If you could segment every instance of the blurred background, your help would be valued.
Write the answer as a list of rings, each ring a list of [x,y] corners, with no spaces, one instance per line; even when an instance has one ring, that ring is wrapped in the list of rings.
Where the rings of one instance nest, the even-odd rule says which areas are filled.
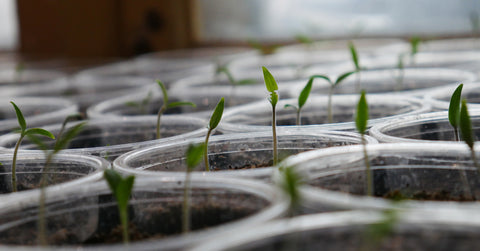
[[[480,0],[426,0],[422,1],[410,0],[383,1],[379,0],[228,0],[82,0],[1,0],[0,5],[0,48],[6,56],[13,52],[16,57],[81,58],[103,58],[130,57],[148,52],[184,48],[221,45],[244,45],[253,40],[265,43],[287,44],[293,42],[295,36],[302,35],[317,39],[360,37],[402,37],[421,36],[425,38],[442,38],[478,36],[479,30]]]

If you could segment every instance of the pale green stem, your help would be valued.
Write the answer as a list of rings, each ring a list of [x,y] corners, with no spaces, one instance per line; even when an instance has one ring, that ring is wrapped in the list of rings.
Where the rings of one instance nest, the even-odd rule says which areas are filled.
[[[327,109],[327,119],[328,123],[333,123],[333,119],[332,102],[332,97],[334,89],[334,86],[332,85],[329,90],[328,100]]]
[[[301,116],[300,112],[301,114],[301,109],[299,109],[301,108],[297,109],[296,116],[296,125],[299,126],[301,125],[301,121],[300,114]]]
[[[126,208],[122,208],[118,207],[121,221],[122,227],[123,238],[123,242],[124,244],[128,244],[129,243],[128,224],[128,204]]]
[[[363,149],[365,168],[366,166],[366,173],[367,191],[367,195],[369,196],[373,196],[373,179],[367,152],[367,147],[365,137],[363,133],[361,137],[362,141]]]
[[[156,132],[156,139],[160,139],[161,135],[160,134],[160,129],[161,115],[166,111],[166,107],[167,106],[163,105],[162,106],[159,110],[157,115]]]
[[[17,155],[19,147],[25,135],[21,134],[15,146],[14,151],[12,163],[12,168],[11,166],[12,172],[11,182],[12,184],[12,192],[17,192],[17,186],[16,171],[16,167]]]
[[[457,127],[454,127],[454,133],[455,141],[460,141],[458,129]]]
[[[273,143],[273,164],[274,166],[277,165],[278,161],[278,153],[277,144],[276,125],[276,111],[275,106],[272,106],[272,125]]]
[[[210,128],[207,133],[207,135],[205,141],[204,159],[205,169],[208,173],[210,170],[208,155],[208,146],[209,138],[211,134],[212,130]]]
[[[189,191],[190,181],[190,170],[187,170],[185,181],[184,192],[184,197],[182,213],[182,218],[183,216],[182,223],[182,232],[185,233],[189,232],[190,228],[190,201]]]
[[[48,181],[47,176],[48,170],[53,157],[53,153],[51,153],[47,155],[46,163],[42,172],[41,182],[40,180],[41,191],[39,205],[38,228],[38,243],[42,246],[47,246],[46,223],[46,189]]]

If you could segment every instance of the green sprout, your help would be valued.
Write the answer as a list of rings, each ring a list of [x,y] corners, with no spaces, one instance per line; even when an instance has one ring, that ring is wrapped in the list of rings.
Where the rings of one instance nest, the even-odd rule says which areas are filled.
[[[147,114],[147,108],[146,110],[147,105],[151,102],[153,94],[152,91],[149,91],[145,97],[139,102],[131,101],[126,102],[125,105],[131,107],[136,108],[138,109],[140,114]]]
[[[131,194],[135,178],[135,176],[128,176],[124,178],[119,173],[114,170],[110,169],[106,169],[104,172],[104,176],[116,200],[120,219],[122,227],[123,240],[124,244],[129,244],[128,217],[128,204]]]
[[[450,123],[454,130],[455,141],[459,141],[459,135],[458,128],[460,121],[460,109],[461,103],[460,105],[461,100],[461,96],[463,85],[464,84],[460,84],[455,90],[452,95],[450,101],[448,113],[449,124]]]
[[[307,36],[302,34],[299,34],[294,37],[296,41],[307,46],[311,46],[314,42],[315,41],[311,38]]]
[[[200,163],[202,159],[202,155],[205,151],[205,144],[200,144],[196,145],[190,144],[187,149],[186,154],[186,162],[187,166],[184,190],[184,197],[182,213],[183,220],[182,221],[182,229],[184,234],[190,230],[190,219],[191,215],[190,214],[190,200],[189,196],[190,178],[191,171]]]
[[[348,45],[349,46],[349,50],[351,55],[352,61],[355,67],[356,77],[356,90],[359,91],[360,89],[360,72],[362,69],[359,63],[359,57],[356,49],[352,41],[350,41]]]
[[[293,217],[298,208],[301,203],[301,196],[299,188],[303,183],[302,177],[295,168],[291,166],[285,167],[282,166],[278,169],[280,170],[281,178],[279,182],[279,185],[282,191],[288,196],[289,200],[289,209],[288,216]]]
[[[466,99],[462,99],[460,112],[460,116],[459,127],[464,141],[468,146],[469,147],[471,152],[471,156],[475,166],[480,173],[480,167],[477,160],[474,149],[474,145],[475,141],[473,133],[472,126],[469,114],[467,107],[467,103]]]
[[[363,147],[364,159],[366,170],[367,196],[373,196],[373,183],[372,174],[370,168],[370,164],[368,158],[367,149],[365,137],[368,121],[369,116],[368,111],[368,105],[366,99],[365,92],[363,89],[357,106],[356,121],[355,119],[357,131],[361,134],[361,139]]]
[[[276,165],[278,161],[277,138],[276,131],[276,103],[277,105],[279,99],[278,90],[278,86],[274,78],[271,73],[270,73],[266,67],[262,66],[265,84],[267,89],[270,93],[269,102],[271,103],[272,107],[272,131],[273,137],[272,135],[273,141],[273,165]]]
[[[275,52],[279,46],[280,45],[273,44],[271,45],[263,44],[253,39],[249,39],[251,40],[247,40],[247,44],[258,51],[263,55],[267,55],[275,53]]]
[[[33,128],[27,129],[27,127],[25,119],[19,107],[12,101],[10,103],[12,104],[15,110],[19,126],[20,126],[20,136],[16,143],[14,150],[12,164],[12,175],[11,179],[12,187],[12,191],[15,192],[17,191],[16,168],[16,162],[17,158],[18,150],[22,141],[25,136],[32,135],[40,135],[48,137],[52,139],[56,138],[55,137],[52,133],[44,129],[38,128]]]
[[[336,87],[349,76],[356,72],[354,71],[350,71],[352,72],[347,72],[342,74],[333,82],[328,76],[324,75],[315,75],[310,78],[321,78],[326,80],[330,85],[327,107],[327,119],[328,123],[333,123],[332,99],[332,96]]]
[[[159,80],[156,80],[157,83],[161,89],[163,96],[163,103],[159,110],[158,111],[157,115],[156,132],[156,139],[160,139],[160,122],[162,114],[168,109],[181,106],[187,106],[196,107],[196,104],[195,104],[191,102],[180,101],[176,102],[169,102],[169,99],[165,85]]]
[[[205,139],[204,156],[204,162],[206,171],[208,172],[210,171],[210,167],[208,157],[208,144],[209,138],[212,132],[218,125],[222,117],[224,109],[224,98],[222,97],[215,107],[214,111],[211,116],[209,123],[207,127],[208,131]]]
[[[411,64],[414,65],[415,63],[415,56],[418,52],[419,48],[419,44],[421,43],[421,38],[417,36],[412,36],[409,41],[410,43],[410,52]]]
[[[398,73],[396,88],[397,92],[398,91],[403,89],[404,71],[404,53],[400,53],[398,57],[397,65]]]
[[[258,82],[254,79],[249,78],[245,79],[242,79],[238,80],[233,77],[233,75],[229,69],[226,65],[222,65],[224,66],[218,66],[216,70],[216,74],[220,74],[221,73],[225,74],[229,82],[232,86],[231,92],[229,96],[228,100],[230,103],[233,99],[232,97],[234,96],[235,88],[238,86],[254,84]]]
[[[298,106],[287,104],[283,107],[286,108],[292,108],[296,110],[296,125],[301,125],[301,120],[300,113],[301,115],[301,110],[305,104],[309,96],[312,86],[314,78],[312,77],[311,77],[301,92],[298,98]]]

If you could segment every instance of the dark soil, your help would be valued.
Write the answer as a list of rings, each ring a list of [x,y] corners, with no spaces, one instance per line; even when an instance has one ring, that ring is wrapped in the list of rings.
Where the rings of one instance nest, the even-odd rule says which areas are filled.
[[[395,190],[387,193],[382,196],[384,198],[391,199],[397,201],[406,200],[406,199],[426,201],[456,201],[461,202],[472,201],[476,201],[476,198],[467,197],[463,195],[454,196],[449,192],[445,190],[436,191],[436,192],[418,191],[409,196],[404,194],[399,190]]]

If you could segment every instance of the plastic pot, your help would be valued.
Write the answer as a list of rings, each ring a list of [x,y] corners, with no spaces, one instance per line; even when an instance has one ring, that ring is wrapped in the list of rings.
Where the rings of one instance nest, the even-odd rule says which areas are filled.
[[[453,84],[433,89],[425,95],[425,100],[431,104],[434,111],[441,110],[448,110],[450,102],[451,96],[455,90],[460,84]],[[462,90],[462,98],[467,99],[469,109],[473,109],[480,108],[480,92],[479,90],[480,86],[479,82],[471,82],[467,83],[464,83]]]
[[[205,166],[202,162],[195,170],[206,175],[225,175],[237,177],[260,179],[269,181],[275,167],[271,168],[273,152],[272,132],[258,132],[223,135],[216,135],[211,137],[208,144],[208,156],[211,172],[205,172]],[[143,174],[164,176],[173,175],[183,175],[186,169],[185,154],[189,145],[203,143],[206,138],[202,137],[196,139],[154,146],[127,153],[116,159],[113,164],[115,169],[128,174]],[[347,132],[302,130],[279,131],[277,135],[278,145],[278,155],[280,159],[301,152],[317,149],[342,145],[359,144],[361,139],[359,134]],[[372,138],[366,137],[367,143],[377,143]]]

